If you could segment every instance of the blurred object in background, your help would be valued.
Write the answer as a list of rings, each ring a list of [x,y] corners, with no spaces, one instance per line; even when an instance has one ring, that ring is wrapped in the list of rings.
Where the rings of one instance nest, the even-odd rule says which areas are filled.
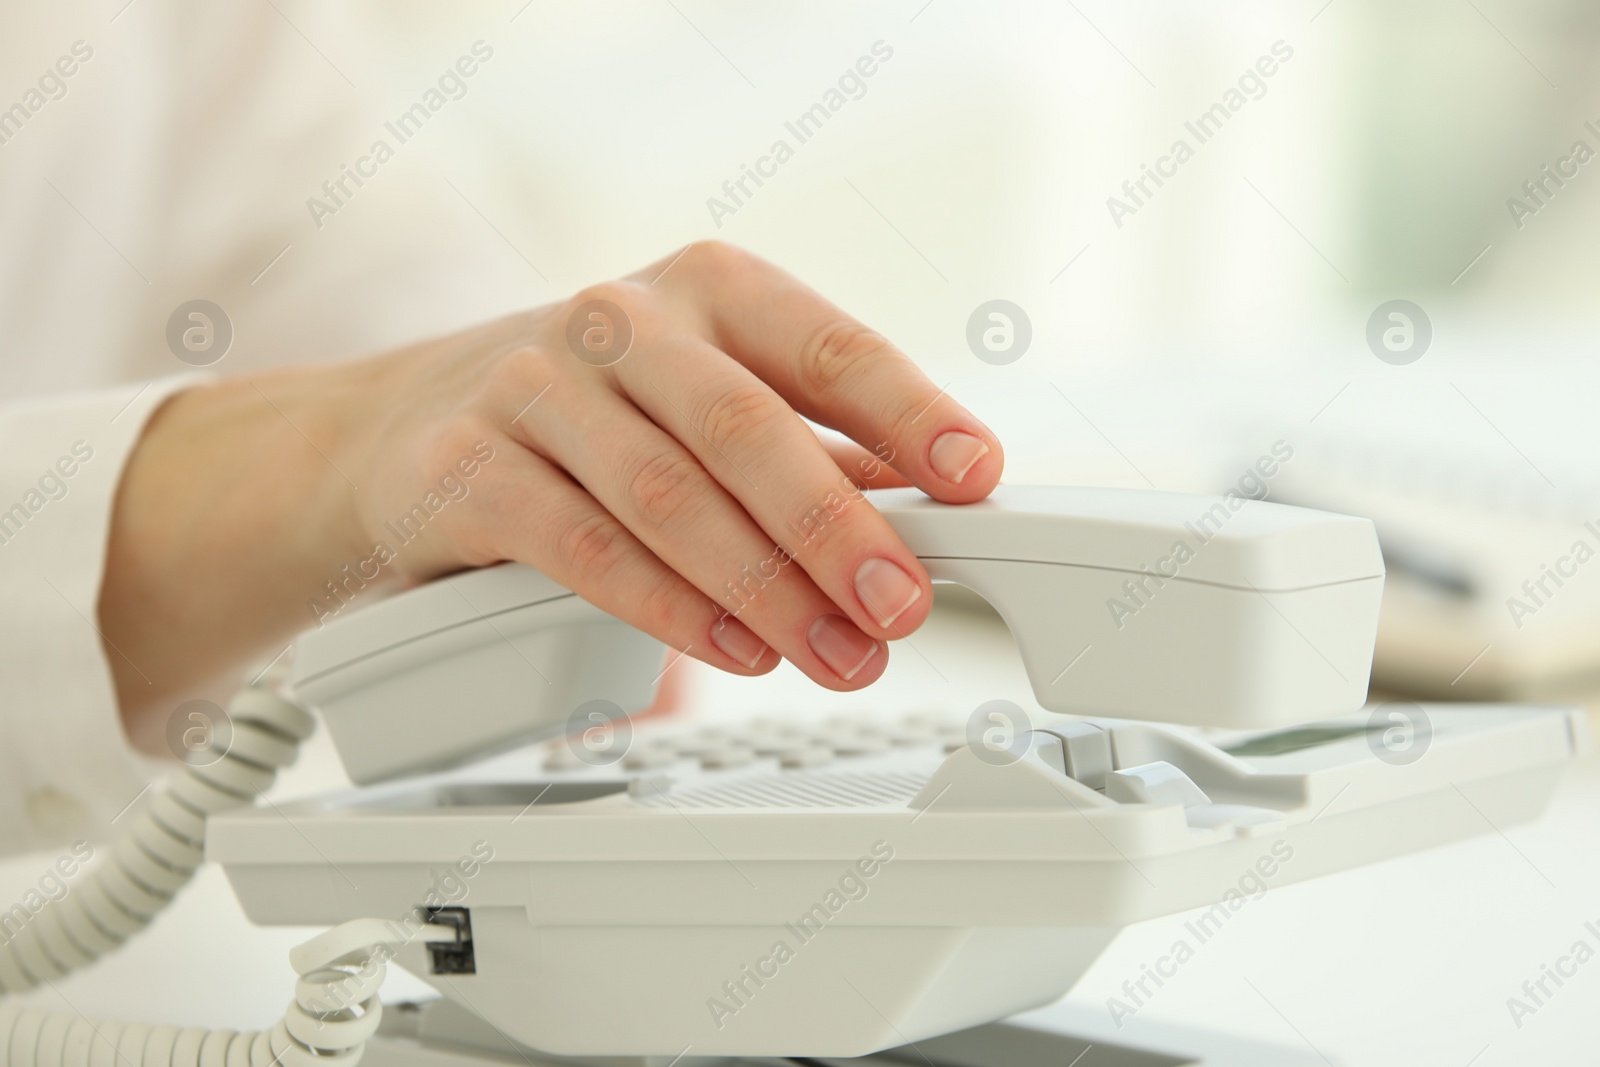
[[[1375,436],[1367,440],[1337,439],[1304,453],[1287,468],[1275,500],[1374,518],[1388,571],[1373,673],[1375,688],[1429,699],[1548,701],[1578,700],[1600,689],[1600,527],[1600,478],[1590,471],[1567,471],[1566,490],[1528,479],[1526,469],[1459,438],[1399,444]]]
[[[1389,693],[1444,700],[1588,701],[1600,690],[1600,476],[1557,408],[1545,402],[1554,386],[1586,406],[1600,393],[1600,364],[1547,353],[1544,372],[1500,381],[1498,393],[1466,376],[1432,390],[1431,403],[1374,392],[1340,399],[1322,424],[1308,424],[1295,436],[1293,460],[1280,465],[1265,489],[1275,501],[1371,517],[1383,548],[1388,573],[1372,678],[1374,688]],[[1284,424],[1260,411],[1239,421],[1254,426],[1209,481],[1213,489],[1225,488],[1266,434],[1281,431]]]
[[[1600,184],[1600,172],[1571,158],[1575,141],[1600,154],[1600,108],[1594,101],[1600,74],[1600,6],[1575,0],[1535,0],[1527,3],[1420,3],[1359,7],[1366,26],[1350,36],[1346,67],[1351,115],[1345,132],[1360,254],[1354,268],[1372,295],[1448,292],[1461,269],[1487,247],[1489,252],[1459,284],[1465,293],[1492,299],[1509,310],[1588,311],[1592,289],[1580,265],[1582,254],[1570,231],[1600,221],[1600,194],[1582,187]],[[1537,213],[1537,220],[1508,209],[1513,197]],[[1544,185],[1531,196],[1524,183]],[[1544,168],[1567,174],[1550,180]]]
[[[793,8],[629,0],[612,5],[281,0],[243,7],[186,0],[112,0],[11,10],[0,38],[0,106],[8,106],[80,40],[94,55],[0,150],[0,350],[0,388],[13,395],[181,371],[163,339],[169,314],[186,300],[211,299],[231,315],[237,338],[223,371],[354,354],[555,299],[706,236],[738,242],[787,267],[899,342],[960,397],[997,371],[973,360],[963,337],[972,308],[1000,297],[1022,306],[1033,321],[1027,371],[1064,377],[1097,366],[1301,367],[1318,373],[1353,351],[1372,305],[1398,296],[1423,303],[1441,326],[1562,328],[1594,322],[1582,234],[1600,224],[1600,181],[1585,164],[1530,217],[1513,220],[1506,203],[1586,140],[1600,44],[1600,9],[1575,1],[1382,4],[1379,0],[1196,3],[828,2]],[[708,208],[782,139],[794,155],[724,215]],[[442,103],[403,143],[388,127],[432,92]],[[844,103],[802,141],[788,127],[832,93]],[[487,51],[470,77],[450,73],[477,46]],[[863,57],[877,57],[873,76],[841,82]],[[362,165],[380,139],[393,156]]]

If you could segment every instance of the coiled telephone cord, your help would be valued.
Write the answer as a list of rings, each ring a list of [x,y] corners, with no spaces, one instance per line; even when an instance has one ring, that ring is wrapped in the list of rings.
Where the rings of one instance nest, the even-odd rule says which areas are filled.
[[[314,731],[314,719],[303,709],[266,688],[244,688],[229,704],[226,752],[209,765],[188,765],[168,775],[108,850],[87,869],[73,891],[46,904],[0,947],[0,994],[18,993],[55,981],[94,962],[149,925],[203,863],[206,820],[215,813],[251,805],[295,759],[300,744]],[[395,947],[394,924],[360,918],[335,927],[290,951],[290,961],[300,978],[285,1016],[269,1030],[243,1032],[93,1020],[0,1002],[0,1067],[345,1067],[354,1067],[383,1016],[378,994]],[[455,941],[454,928],[425,924],[416,935],[426,941]]]

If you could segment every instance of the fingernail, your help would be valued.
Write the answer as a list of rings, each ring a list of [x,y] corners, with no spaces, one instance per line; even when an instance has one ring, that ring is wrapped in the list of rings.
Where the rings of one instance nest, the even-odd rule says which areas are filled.
[[[816,619],[809,628],[807,638],[812,651],[842,679],[849,682],[878,652],[881,645],[863,633],[850,621],[840,616],[824,615]]]
[[[973,466],[990,450],[988,445],[978,437],[961,431],[949,431],[937,437],[930,448],[929,463],[940,476],[953,483],[960,483]]]
[[[864,607],[880,626],[887,628],[922,596],[922,588],[911,576],[890,560],[882,558],[874,558],[863,561],[854,574],[854,588]]]
[[[765,654],[769,647],[739,620],[730,615],[721,617],[711,628],[710,635],[713,644],[727,655],[747,668],[753,669]]]

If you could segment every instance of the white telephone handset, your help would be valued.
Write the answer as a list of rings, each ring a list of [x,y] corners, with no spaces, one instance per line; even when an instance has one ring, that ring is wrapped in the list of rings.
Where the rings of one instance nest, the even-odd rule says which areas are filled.
[[[1210,497],[1121,489],[1003,486],[982,503],[942,505],[911,489],[866,494],[936,579],[968,586],[991,602],[1012,630],[1039,704],[1051,711],[1245,728],[1299,723],[1358,707],[1365,698],[1384,572],[1373,527],[1368,520],[1230,496]],[[645,707],[661,665],[661,647],[525,565],[507,564],[442,580],[334,621],[301,639],[295,658],[294,690],[323,711],[349,774],[363,783],[447,766],[566,729],[569,714],[586,700],[603,699],[630,713]]]

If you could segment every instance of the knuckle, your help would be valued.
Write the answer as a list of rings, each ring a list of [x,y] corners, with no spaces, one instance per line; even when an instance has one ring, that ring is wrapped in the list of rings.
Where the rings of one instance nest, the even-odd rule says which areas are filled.
[[[621,280],[598,283],[579,290],[564,304],[556,321],[552,323],[552,345],[560,352],[571,355],[592,366],[608,367],[622,359],[631,349],[640,324],[651,316],[646,292],[633,282]]]
[[[786,409],[781,400],[760,387],[749,385],[735,387],[719,393],[705,405],[700,419],[701,431],[717,452],[724,453],[758,436],[778,419]]]
[[[618,558],[626,549],[629,540],[626,530],[615,518],[603,511],[586,515],[565,526],[556,546],[557,557],[576,575],[585,576],[604,572],[618,562]]]
[[[705,476],[701,468],[686,454],[674,447],[657,451],[636,464],[627,478],[629,496],[643,521],[658,528],[672,524],[696,506],[702,491]]]
[[[532,344],[519,344],[506,349],[492,359],[483,378],[483,384],[489,396],[500,395],[510,392],[520,393],[534,383],[548,381],[552,367],[548,352],[544,347]]]
[[[685,253],[685,259],[692,262],[697,270],[713,275],[741,266],[750,255],[737,246],[722,240],[713,238],[695,240],[688,247]]]
[[[429,437],[423,447],[421,458],[427,469],[422,472],[425,478],[436,479],[445,474],[454,474],[459,464],[472,458],[492,436],[481,427],[470,421],[453,421]]]
[[[586,286],[578,291],[567,301],[566,309],[569,314],[586,304],[596,301],[606,301],[625,308],[638,296],[638,287],[630,282],[619,280],[609,280]]]
[[[561,364],[552,358],[549,349],[541,345],[523,344],[508,349],[492,358],[484,368],[470,394],[469,407],[476,410],[481,417],[498,425],[507,426],[511,433],[527,432],[537,420],[517,420],[512,416],[525,410],[525,406],[559,378],[569,376]]]
[[[824,393],[837,390],[849,379],[855,376],[870,363],[893,356],[895,351],[886,338],[862,324],[845,318],[828,323],[814,331],[802,346],[798,355],[798,378],[809,393]]]

